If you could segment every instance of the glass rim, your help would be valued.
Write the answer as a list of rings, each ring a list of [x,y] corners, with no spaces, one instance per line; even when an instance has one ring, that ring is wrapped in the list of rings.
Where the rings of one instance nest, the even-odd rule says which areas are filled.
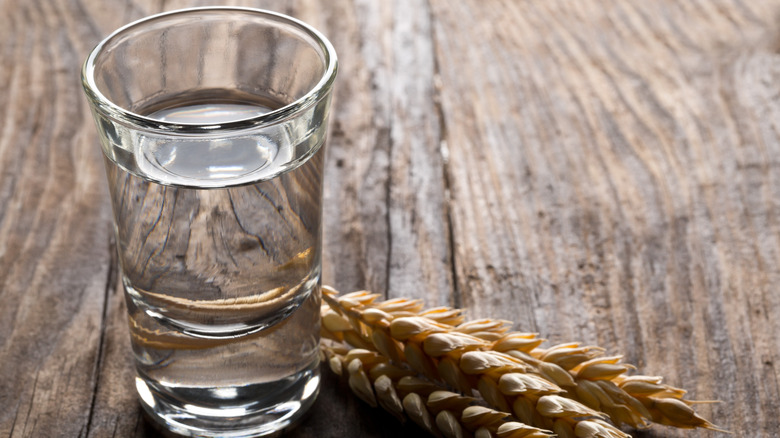
[[[338,68],[337,56],[334,48],[328,39],[320,32],[306,23],[293,17],[277,12],[257,8],[226,6],[208,6],[179,9],[152,15],[131,22],[117,29],[100,41],[90,52],[82,67],[81,75],[82,85],[91,103],[105,115],[117,122],[136,128],[172,134],[192,135],[203,134],[212,134],[251,129],[273,125],[284,121],[309,108],[327,96],[335,81]],[[119,106],[106,97],[97,86],[95,79],[95,62],[104,49],[112,40],[131,29],[168,16],[207,11],[239,12],[255,14],[270,17],[294,26],[308,34],[324,53],[326,66],[320,80],[301,97],[290,103],[272,111],[256,116],[227,122],[208,124],[183,123],[164,121],[144,116]]]

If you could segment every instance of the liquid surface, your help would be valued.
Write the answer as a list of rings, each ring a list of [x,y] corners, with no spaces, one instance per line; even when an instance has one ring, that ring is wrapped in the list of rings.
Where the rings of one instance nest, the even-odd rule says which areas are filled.
[[[203,188],[223,188],[254,183],[258,181],[271,179],[300,165],[322,146],[325,129],[320,129],[321,121],[316,122],[301,116],[300,120],[280,122],[260,129],[247,129],[229,132],[166,135],[153,132],[119,133],[110,126],[104,126],[109,145],[105,150],[109,159],[124,169],[144,179],[167,185]],[[153,119],[185,125],[203,125],[214,126],[258,116],[279,108],[283,104],[266,99],[250,102],[242,93],[240,102],[233,94],[223,98],[213,92],[206,95],[209,100],[181,100],[159,103],[147,108],[136,109],[137,113]]]
[[[212,102],[208,103],[201,103],[187,104],[161,109],[147,114],[147,117],[162,121],[178,123],[197,124],[210,124],[230,122],[255,117],[270,112],[271,108],[259,103],[252,104],[244,103],[229,103],[231,102],[219,103]]]
[[[274,141],[266,136],[258,134],[216,139],[197,139],[153,140],[142,143],[142,160],[139,164],[142,169],[166,181],[186,184],[207,181],[224,181],[262,177],[258,173],[273,163],[279,151],[279,141]],[[190,124],[215,124],[229,122],[258,116],[270,112],[271,108],[260,104],[252,105],[244,103],[213,103],[182,103],[178,106],[158,110],[147,115],[147,117],[163,121]]]
[[[105,158],[114,211],[118,253],[126,294],[134,352],[139,373],[138,392],[147,410],[186,429],[218,429],[222,417],[253,419],[260,424],[289,420],[312,402],[318,385],[321,181],[324,153],[321,145],[286,144],[282,139],[247,134],[223,139],[175,138],[145,138],[132,153],[119,147]],[[270,111],[268,106],[214,102],[181,102],[148,115],[156,119],[180,122],[220,123]]]

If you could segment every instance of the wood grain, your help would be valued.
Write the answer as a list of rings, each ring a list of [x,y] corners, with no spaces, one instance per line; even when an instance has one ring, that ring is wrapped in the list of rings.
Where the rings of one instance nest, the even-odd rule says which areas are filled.
[[[554,342],[579,340],[622,353],[644,373],[665,376],[668,383],[689,389],[691,398],[722,400],[698,409],[738,437],[774,437],[780,429],[780,321],[780,125],[780,0],[611,1],[424,0],[244,1],[150,0],[8,0],[0,3],[0,232],[0,437],[134,437],[159,436],[143,419],[133,393],[133,374],[123,299],[110,241],[110,207],[96,134],[79,82],[79,68],[88,51],[114,28],[159,11],[217,3],[262,7],[297,16],[322,30],[335,44],[341,60],[326,164],[324,281],[344,291],[367,288],[386,295],[425,298],[430,305],[461,305],[474,317],[506,318]],[[329,375],[314,411],[290,436],[310,437],[426,435],[356,401],[340,381]],[[714,432],[678,431],[658,426],[635,437],[716,437]]]

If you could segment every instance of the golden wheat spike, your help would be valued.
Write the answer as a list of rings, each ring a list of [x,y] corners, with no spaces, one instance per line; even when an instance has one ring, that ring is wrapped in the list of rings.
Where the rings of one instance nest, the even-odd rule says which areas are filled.
[[[694,412],[691,406],[694,402],[682,399],[686,391],[662,384],[659,377],[626,375],[636,367],[621,362],[621,356],[604,356],[605,350],[597,346],[584,346],[577,342],[563,343],[545,349],[535,333],[509,332],[510,322],[486,319],[466,321],[461,310],[448,308],[424,309],[422,301],[402,298],[378,302],[378,295],[363,291],[339,296],[334,289],[325,287],[323,291],[323,337],[349,343],[355,347],[375,350],[396,366],[418,373],[438,385],[445,384],[465,394],[479,393],[484,400],[503,411],[513,411],[516,418],[539,427],[559,430],[561,435],[600,434],[609,438],[627,436],[612,425],[597,418],[609,418],[613,423],[642,428],[654,422],[675,427],[720,430]],[[507,377],[502,386],[502,378],[513,375],[532,376],[535,381],[522,382],[518,377]],[[586,419],[571,414],[587,412],[592,420],[579,426]],[[497,431],[487,431],[493,436],[499,436]]]

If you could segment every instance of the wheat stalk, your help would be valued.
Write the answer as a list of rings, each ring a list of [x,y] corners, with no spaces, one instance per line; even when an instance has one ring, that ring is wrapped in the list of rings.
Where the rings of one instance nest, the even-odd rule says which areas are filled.
[[[362,291],[340,296],[334,289],[323,287],[323,336],[363,349],[376,351],[393,363],[403,364],[432,381],[442,383],[463,394],[478,395],[497,411],[510,412],[524,423],[543,429],[552,429],[559,437],[630,437],[604,420],[640,428],[648,427],[653,422],[677,427],[718,429],[695,413],[689,401],[682,399],[686,391],[662,384],[659,377],[625,375],[633,366],[621,363],[620,356],[604,356],[604,349],[575,343],[557,345],[546,349],[540,347],[544,340],[531,333],[509,332],[510,322],[491,320],[466,321],[460,310],[447,308],[423,309],[423,301],[403,299],[377,301],[378,295]]]

